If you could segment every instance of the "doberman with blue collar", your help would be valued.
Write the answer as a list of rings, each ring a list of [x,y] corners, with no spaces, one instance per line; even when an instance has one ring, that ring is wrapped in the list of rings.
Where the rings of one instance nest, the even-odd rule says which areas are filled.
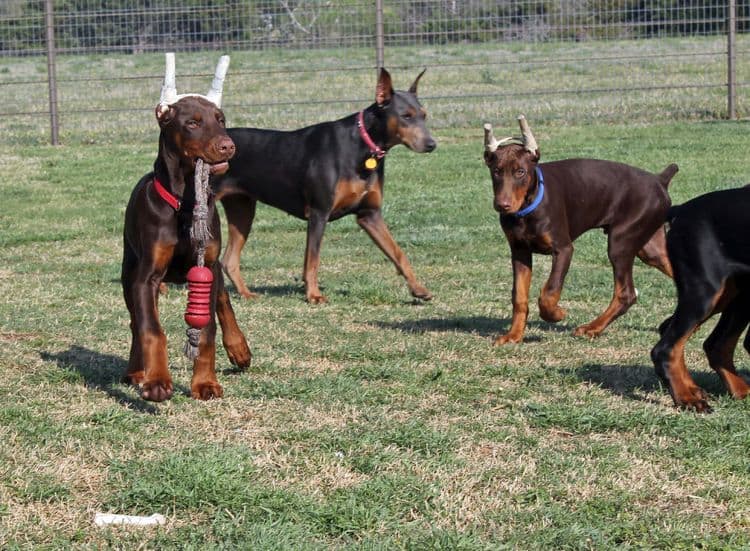
[[[491,172],[494,194],[494,207],[500,214],[500,224],[510,244],[513,269],[513,314],[510,331],[495,338],[494,344],[517,343],[522,341],[528,314],[528,298],[532,272],[532,253],[553,255],[551,273],[541,292],[538,302],[541,318],[549,322],[559,322],[567,313],[558,304],[573,252],[573,241],[585,231],[601,227],[608,236],[608,255],[614,271],[614,295],[608,308],[594,320],[576,328],[574,335],[596,337],[616,318],[625,313],[638,297],[631,277],[635,256],[671,277],[672,271],[666,250],[664,224],[670,203],[667,187],[678,168],[673,164],[657,175],[620,163],[590,159],[571,159],[539,164],[539,149],[524,117],[519,116],[522,138],[495,139],[490,124],[485,125],[485,162]]]
[[[225,271],[241,295],[247,298],[253,297],[240,274],[240,254],[251,229],[258,201],[273,206],[307,222],[307,237],[303,274],[307,302],[320,303],[327,301],[318,286],[318,270],[322,239],[326,223],[350,214],[356,215],[357,222],[395,265],[398,271],[406,280],[412,296],[427,301],[433,296],[416,278],[408,260],[391,235],[382,214],[385,154],[392,147],[402,143],[415,152],[432,152],[437,146],[425,125],[426,113],[417,98],[417,86],[423,70],[407,91],[394,91],[389,73],[381,68],[377,84],[375,103],[362,111],[339,120],[321,123],[293,131],[283,131],[248,128],[228,129],[228,135],[235,143],[237,151],[226,174],[214,182],[213,187],[224,208],[228,224],[228,242],[222,260]]]
[[[742,188],[717,191],[700,196],[670,209],[668,216],[667,248],[673,268],[678,301],[674,314],[660,325],[661,338],[651,352],[657,374],[668,386],[676,406],[701,412],[711,412],[706,394],[693,380],[685,366],[684,349],[688,340],[699,327],[712,316],[721,312],[719,322],[703,344],[710,365],[720,376],[732,397],[740,399],[750,396],[750,385],[736,370],[733,357],[738,341],[750,323],[750,248],[747,243],[750,232],[750,185]],[[744,348],[750,353],[750,332],[744,338]]]

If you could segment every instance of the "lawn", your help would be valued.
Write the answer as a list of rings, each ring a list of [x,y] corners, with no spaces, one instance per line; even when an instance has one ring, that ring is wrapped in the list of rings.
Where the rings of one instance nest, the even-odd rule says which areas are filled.
[[[129,190],[153,162],[157,140],[115,145],[1,146],[0,277],[0,538],[1,548],[298,549],[698,548],[719,549],[750,547],[750,402],[731,400],[707,365],[700,346],[706,327],[688,345],[688,364],[698,383],[709,391],[713,415],[677,411],[655,374],[648,353],[657,339],[656,328],[675,306],[672,282],[639,263],[635,275],[640,301],[595,341],[572,337],[573,328],[597,315],[610,300],[612,279],[601,231],[579,238],[562,300],[569,317],[555,326],[541,321],[533,307],[524,344],[492,348],[492,338],[510,325],[511,272],[508,248],[491,205],[489,176],[482,162],[482,130],[436,130],[439,148],[427,156],[396,147],[387,157],[385,217],[420,279],[436,295],[432,303],[416,304],[392,266],[350,217],[329,225],[324,239],[320,277],[328,305],[306,305],[300,281],[305,224],[268,207],[260,207],[241,269],[260,298],[249,302],[232,293],[239,324],[247,332],[254,356],[250,371],[235,373],[219,346],[218,361],[225,398],[205,403],[189,398],[190,367],[183,355],[185,288],[174,286],[160,302],[176,390],[173,400],[158,405],[140,400],[137,390],[119,383],[129,349],[128,318],[119,283],[122,219]],[[627,162],[657,172],[673,161],[681,165],[670,189],[675,203],[710,190],[745,184],[750,178],[746,155],[750,142],[747,123],[708,122],[557,127],[531,121],[545,160],[588,155]],[[96,511],[167,517],[162,528],[98,528],[92,523]],[[532,292],[536,296],[549,270],[549,258],[536,256]],[[499,135],[516,131],[515,119],[493,121]],[[740,349],[737,362],[747,377],[747,356]]]

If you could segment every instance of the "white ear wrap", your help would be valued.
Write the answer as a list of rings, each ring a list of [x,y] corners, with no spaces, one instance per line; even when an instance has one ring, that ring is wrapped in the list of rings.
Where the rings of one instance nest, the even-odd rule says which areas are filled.
[[[511,145],[525,145],[525,142],[518,138],[511,136],[498,140],[494,136],[491,124],[485,122],[484,127],[484,133],[485,137],[484,141],[485,145],[485,150],[489,153],[493,153],[500,147]]]
[[[227,72],[230,61],[230,57],[226,55],[220,57],[220,59],[217,65],[211,87],[206,97],[218,107],[221,107],[223,87],[225,76]]]
[[[536,141],[532,133],[524,115],[519,115],[518,118],[519,125],[521,129],[523,138],[523,144],[527,151],[534,153],[538,150],[538,146]]]
[[[485,150],[490,153],[496,151],[499,145],[499,141],[494,137],[492,126],[490,123],[484,123],[484,138]]]
[[[160,114],[164,114],[167,110],[169,105],[175,102],[177,97],[175,75],[175,58],[174,53],[170,52],[165,54],[165,58],[166,64],[164,82],[162,87],[160,100],[158,110]]]
[[[219,109],[221,106],[224,80],[227,72],[230,60],[229,56],[225,55],[221,57],[217,65],[211,87],[207,95],[188,93],[178,95],[176,90],[175,67],[175,57],[174,53],[170,52],[165,54],[166,65],[165,72],[164,83],[162,87],[160,100],[157,109],[158,114],[162,115],[167,112],[170,105],[175,103],[181,99],[189,96],[200,97],[215,104]]]

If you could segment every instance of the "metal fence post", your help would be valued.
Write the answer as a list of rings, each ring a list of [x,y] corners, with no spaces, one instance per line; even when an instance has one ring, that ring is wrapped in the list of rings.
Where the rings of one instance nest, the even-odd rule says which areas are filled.
[[[45,18],[46,36],[47,58],[48,83],[49,87],[49,107],[51,134],[51,145],[59,145],[59,128],[57,103],[56,64],[54,35],[53,0],[45,0]]]
[[[376,0],[376,63],[378,71],[384,66],[384,39],[383,16],[383,5],[382,0]]]
[[[737,96],[736,75],[736,0],[729,0],[728,5],[728,36],[727,53],[728,57],[727,64],[728,71],[727,80],[727,97],[728,118],[732,120],[736,119],[736,100]]]

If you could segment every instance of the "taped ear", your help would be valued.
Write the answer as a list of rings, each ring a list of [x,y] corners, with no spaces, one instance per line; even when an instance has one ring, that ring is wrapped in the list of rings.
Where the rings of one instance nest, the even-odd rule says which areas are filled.
[[[176,114],[176,109],[172,106],[159,103],[155,110],[155,115],[157,119],[159,125],[162,129],[169,124],[175,118]]]
[[[376,88],[376,96],[375,100],[378,105],[382,106],[390,102],[394,92],[392,85],[391,77],[387,70],[381,67]]]

